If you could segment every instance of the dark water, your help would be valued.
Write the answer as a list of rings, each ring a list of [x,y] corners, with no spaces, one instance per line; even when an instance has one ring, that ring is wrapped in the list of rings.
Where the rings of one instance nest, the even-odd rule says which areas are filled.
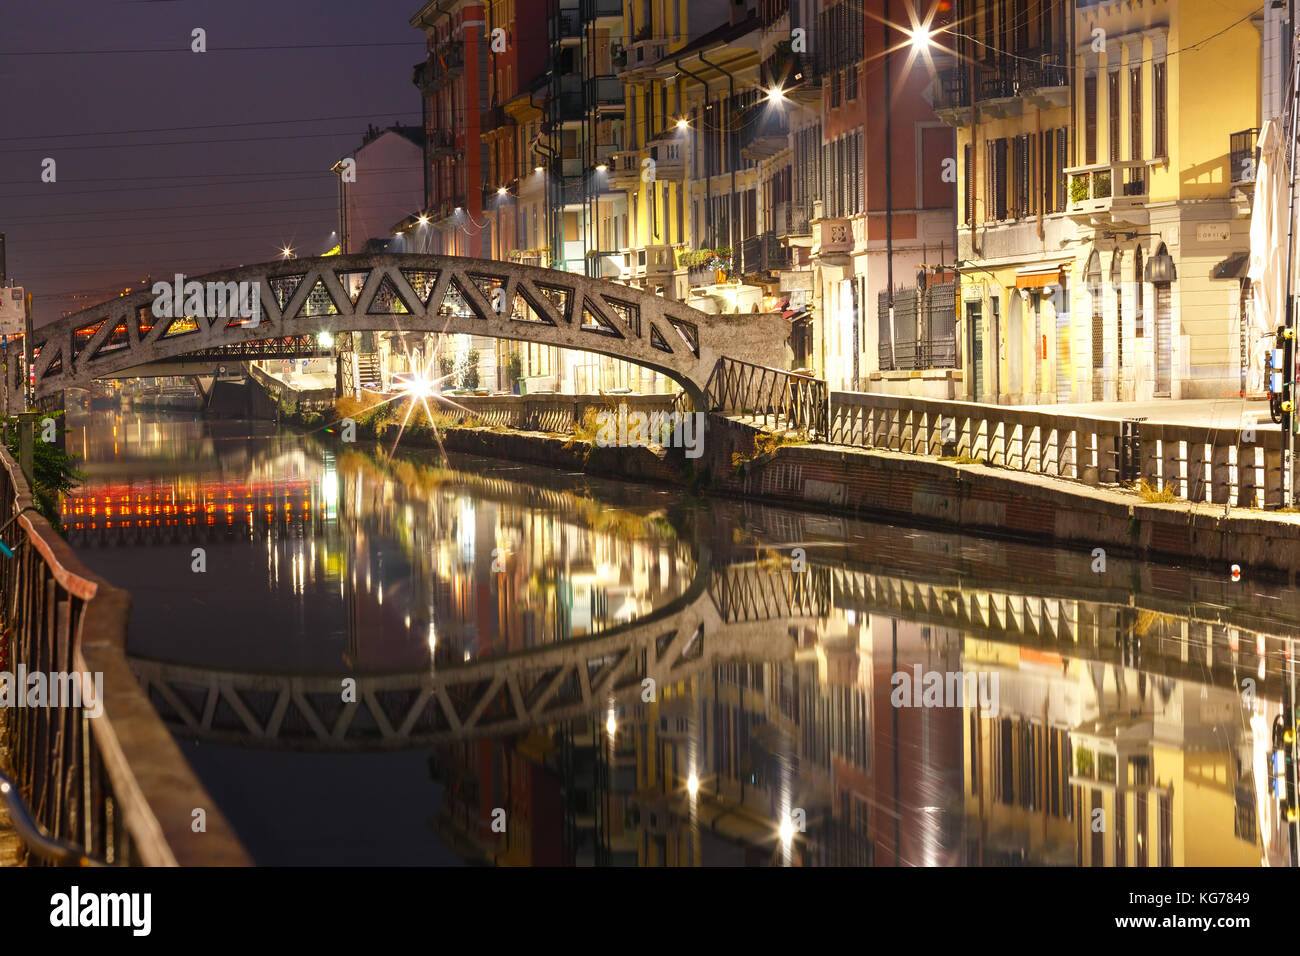
[[[259,864],[434,863],[712,865],[1283,865],[1289,839],[1269,779],[1274,724],[1281,710],[1284,640],[1298,633],[1293,590],[1213,572],[1152,566],[1070,552],[857,521],[742,502],[695,500],[669,489],[607,482],[503,462],[347,446],[258,425],[112,411],[70,415],[69,451],[86,458],[87,481],[64,505],[69,538],[88,565],[134,595],[129,649],[137,674],[207,789]]]

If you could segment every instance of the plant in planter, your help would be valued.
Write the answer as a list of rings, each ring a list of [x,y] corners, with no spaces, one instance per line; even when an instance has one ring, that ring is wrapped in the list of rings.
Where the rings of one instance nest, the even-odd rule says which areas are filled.
[[[516,394],[520,393],[519,383],[522,376],[522,355],[518,352],[511,352],[507,358],[505,370],[507,382],[512,391]]]
[[[456,370],[456,364],[455,359],[451,356],[443,355],[438,358],[438,364],[440,375],[442,382],[441,387],[443,391],[448,390],[453,387],[455,383],[453,377]]]
[[[477,349],[471,349],[466,352],[459,370],[459,384],[462,389],[472,391],[478,388],[479,382],[478,364],[480,355]]]
[[[1071,177],[1069,181],[1069,197],[1071,203],[1076,204],[1086,201],[1089,197],[1089,188],[1087,177],[1083,175]]]

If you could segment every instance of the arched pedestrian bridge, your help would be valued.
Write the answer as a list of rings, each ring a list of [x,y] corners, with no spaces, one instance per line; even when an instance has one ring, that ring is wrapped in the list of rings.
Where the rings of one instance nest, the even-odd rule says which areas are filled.
[[[232,357],[256,358],[277,341],[311,347],[324,332],[337,339],[351,332],[390,331],[483,335],[600,353],[659,371],[680,383],[700,409],[713,368],[722,357],[775,368],[785,368],[788,324],[777,314],[711,315],[642,290],[566,272],[504,262],[412,254],[367,254],[276,261],[181,279],[181,295],[175,317],[159,316],[153,288],[113,299],[34,330],[36,394],[43,397],[136,367],[196,353],[233,352]],[[241,282],[258,315],[250,319],[236,304]],[[203,306],[191,297],[192,283],[199,283]]]

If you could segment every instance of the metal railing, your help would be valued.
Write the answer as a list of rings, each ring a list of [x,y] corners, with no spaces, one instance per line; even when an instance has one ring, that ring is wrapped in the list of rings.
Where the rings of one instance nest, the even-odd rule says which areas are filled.
[[[879,343],[879,366],[881,371],[941,369],[957,368],[957,351],[955,335],[918,341],[912,340]]]
[[[979,460],[1006,469],[1075,480],[1090,485],[1116,485],[1139,478],[1152,492],[1165,492],[1181,500],[1252,507],[1278,507],[1282,501],[1282,432],[1260,427],[1223,428],[1065,415],[1044,411],[868,393],[838,392],[831,394],[829,442],[930,457]]]
[[[826,383],[813,377],[752,364],[724,357],[719,359],[706,385],[706,393],[711,411],[725,415],[755,420],[767,428],[774,427],[805,431],[813,438],[825,438],[828,433],[829,415]]]
[[[34,853],[75,854],[117,865],[248,865],[251,861],[210,796],[204,790],[131,672],[125,652],[130,596],[83,567],[69,546],[35,510],[28,484],[10,454],[0,447],[0,527],[14,557],[0,559],[0,590],[8,641],[7,671],[23,668],[29,673],[99,675],[102,694],[93,679],[81,682],[93,700],[65,702],[63,706],[13,707],[6,716],[11,778],[41,835],[55,845],[28,844]],[[195,809],[205,812],[203,832],[192,829]]]

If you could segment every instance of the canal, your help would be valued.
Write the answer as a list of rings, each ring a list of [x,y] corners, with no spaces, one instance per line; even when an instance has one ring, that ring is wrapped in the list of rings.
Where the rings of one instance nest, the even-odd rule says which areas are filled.
[[[1288,844],[1269,773],[1286,637],[1298,634],[1293,588],[1210,572],[861,521],[745,502],[694,499],[674,489],[619,483],[498,461],[342,444],[330,433],[302,435],[263,424],[130,409],[69,412],[68,447],[87,477],[63,505],[66,534],[84,562],[134,596],[128,647],[134,670],[205,787],[259,864],[996,865],[1282,865]]]

